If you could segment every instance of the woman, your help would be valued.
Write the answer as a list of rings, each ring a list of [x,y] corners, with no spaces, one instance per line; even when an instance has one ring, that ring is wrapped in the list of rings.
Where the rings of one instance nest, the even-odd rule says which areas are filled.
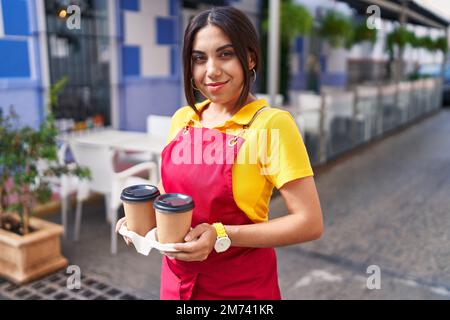
[[[191,230],[185,237],[186,242],[174,245],[178,252],[164,252],[161,275],[161,299],[281,299],[277,276],[277,265],[274,247],[289,245],[318,239],[323,231],[322,213],[307,153],[300,134],[292,117],[288,112],[269,107],[264,99],[258,99],[249,91],[259,69],[260,57],[257,34],[251,22],[242,12],[231,7],[217,7],[198,14],[191,22],[185,32],[183,53],[185,92],[189,105],[178,110],[173,116],[167,145],[162,153],[161,180],[158,186],[161,193],[184,193],[193,197],[195,204]],[[274,219],[268,220],[268,209],[273,187],[278,188],[290,214]],[[200,103],[195,103],[195,90],[208,99]],[[125,221],[124,217],[117,223],[117,231]],[[191,153],[201,152],[200,158]]]

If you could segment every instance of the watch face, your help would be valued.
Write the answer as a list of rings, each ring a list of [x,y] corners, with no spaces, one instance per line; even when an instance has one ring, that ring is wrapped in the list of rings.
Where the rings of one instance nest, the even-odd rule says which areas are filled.
[[[231,241],[228,237],[224,237],[216,240],[215,248],[216,252],[223,252],[227,250],[230,246],[231,245]]]

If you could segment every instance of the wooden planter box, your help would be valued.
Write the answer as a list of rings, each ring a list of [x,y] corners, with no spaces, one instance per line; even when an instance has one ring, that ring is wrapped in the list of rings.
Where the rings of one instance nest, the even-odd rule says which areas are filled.
[[[36,230],[25,236],[21,236],[5,230],[0,229],[0,275],[7,278],[17,284],[22,284],[44,276],[68,265],[68,260],[61,255],[60,236],[64,231],[62,226],[32,217],[30,220],[30,226]]]

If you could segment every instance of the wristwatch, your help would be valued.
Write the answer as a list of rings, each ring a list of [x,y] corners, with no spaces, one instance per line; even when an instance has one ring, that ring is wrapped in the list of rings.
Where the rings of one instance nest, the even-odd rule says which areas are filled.
[[[216,252],[220,253],[226,251],[231,245],[231,241],[226,232],[224,227],[222,223],[213,223],[214,228],[215,228],[217,233],[217,237],[214,248]]]

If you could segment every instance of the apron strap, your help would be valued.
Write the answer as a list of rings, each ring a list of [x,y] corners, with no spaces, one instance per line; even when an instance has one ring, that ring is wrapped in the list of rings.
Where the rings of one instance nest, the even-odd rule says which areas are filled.
[[[251,125],[253,122],[257,117],[263,110],[271,108],[268,106],[266,106],[260,109],[254,114],[252,118],[247,124],[243,125],[243,129],[248,129]]]
[[[242,137],[245,131],[250,127],[253,122],[262,111],[270,108],[269,106],[265,106],[260,109],[254,114],[252,118],[248,123],[243,125],[241,130],[240,131],[235,137],[228,141],[228,145],[231,147],[233,147],[237,142],[239,137]]]

